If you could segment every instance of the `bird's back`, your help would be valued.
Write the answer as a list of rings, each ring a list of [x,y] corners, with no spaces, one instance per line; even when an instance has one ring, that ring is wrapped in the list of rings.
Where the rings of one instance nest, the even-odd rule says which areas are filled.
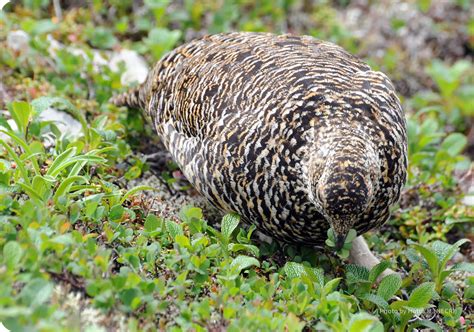
[[[271,105],[279,102],[279,105],[306,97],[316,101],[326,95],[341,92],[353,87],[356,73],[371,70],[368,66],[338,46],[331,43],[320,41],[308,36],[279,35],[256,33],[230,33],[209,36],[193,41],[178,48],[164,57],[156,66],[151,77],[154,82],[150,96],[166,95],[158,106],[162,112],[157,112],[160,122],[169,118],[182,122],[193,135],[206,135],[213,134],[208,125],[212,121],[219,121],[224,116],[233,112],[252,117],[260,115]]]
[[[190,182],[215,205],[226,211],[237,211],[248,221],[256,224],[274,236],[292,242],[321,243],[329,226],[308,199],[305,163],[311,154],[339,128],[359,133],[365,138],[373,141],[382,160],[381,168],[383,177],[379,178],[374,206],[356,225],[357,230],[363,232],[384,222],[388,216],[388,207],[398,199],[406,171],[406,138],[403,114],[392,85],[383,74],[371,71],[368,66],[336,45],[307,37],[253,33],[231,33],[205,37],[182,46],[165,56],[155,67],[136,97],[141,100],[157,131]]]

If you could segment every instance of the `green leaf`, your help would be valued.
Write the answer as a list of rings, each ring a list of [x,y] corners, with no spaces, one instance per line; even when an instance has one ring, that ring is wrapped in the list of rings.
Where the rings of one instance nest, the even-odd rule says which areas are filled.
[[[458,133],[450,133],[444,140],[441,145],[441,149],[446,150],[450,156],[455,156],[461,153],[466,146],[467,144],[467,139],[464,134]]]
[[[474,273],[474,264],[472,263],[464,262],[460,262],[462,263],[458,263],[452,266],[450,270],[457,271],[463,271],[471,273]]]
[[[402,300],[398,300],[396,301],[395,301],[390,304],[390,308],[394,309],[395,310],[399,310],[403,308],[408,305],[408,301]]]
[[[335,242],[332,240],[328,238],[327,240],[326,238],[325,244],[329,247],[335,247]]]
[[[431,5],[431,0],[418,0],[417,3],[418,6],[421,11],[425,13],[430,9]]]
[[[43,200],[43,198],[37,193],[33,187],[25,183],[19,183],[21,182],[17,183],[30,198],[37,201],[42,202]]]
[[[146,6],[152,9],[160,9],[165,10],[167,7],[170,1],[171,0],[145,0],[144,3]]]
[[[151,232],[155,231],[159,228],[161,227],[161,220],[156,216],[152,214],[151,214],[149,215],[148,215],[145,221],[144,226],[145,230],[150,233]]]
[[[143,185],[141,186],[137,186],[131,189],[124,194],[120,201],[120,204],[123,204],[128,198],[129,197],[140,191],[149,190],[156,190],[156,189],[150,186]]]
[[[376,324],[380,326],[380,322],[377,317],[370,315],[367,313],[361,312],[363,313],[358,313],[351,316],[347,330],[349,332],[364,332],[373,331],[372,327]],[[383,332],[383,328],[382,326],[382,330]],[[381,329],[377,330],[378,331]]]
[[[75,243],[71,233],[67,233],[65,234],[59,235],[55,237],[50,240],[51,242],[56,243],[67,245],[71,245]]]
[[[292,262],[287,262],[283,268],[283,271],[289,279],[301,278],[306,276],[307,277],[314,282],[316,282],[322,287],[324,284],[324,276],[321,270],[309,267],[304,265],[300,263]]]
[[[438,274],[439,270],[439,263],[437,255],[432,251],[428,248],[418,244],[413,244],[413,246],[424,258],[428,264],[432,273],[436,276]]]
[[[435,284],[432,282],[425,282],[413,290],[407,302],[407,306],[414,308],[418,308],[420,309],[425,308],[433,297],[435,293]]]
[[[345,242],[345,243],[349,243],[351,242],[357,237],[357,233],[355,229],[350,229],[346,237]]]
[[[46,177],[44,177],[40,175],[36,175],[33,179],[32,183],[32,187],[35,192],[40,196],[42,201],[46,201],[49,197],[51,193],[51,182],[47,180],[49,179]]]
[[[23,20],[21,26],[25,31],[32,35],[38,35],[45,34],[51,32],[55,30],[57,26],[51,19],[42,19],[40,20]]]
[[[378,295],[373,294],[369,293],[367,293],[363,295],[362,294],[361,298],[375,304],[376,305],[381,308],[388,308],[388,304],[387,300]]]
[[[298,278],[299,278],[304,275],[306,275],[305,266],[299,263],[293,262],[287,262],[284,267],[283,269],[287,277],[291,279]]]
[[[334,290],[338,285],[342,278],[335,278],[331,280],[330,280],[325,284],[323,288],[323,292],[324,294],[328,294]]]
[[[342,259],[344,259],[348,258],[350,253],[349,249],[343,248],[337,251],[337,255]]]
[[[110,220],[116,222],[120,222],[125,212],[125,208],[120,204],[115,204],[117,205],[112,206],[109,212],[109,216]]]
[[[441,332],[443,331],[439,325],[433,322],[426,320],[418,320],[412,324],[410,324],[407,330],[410,331],[414,331],[417,327],[424,326],[422,327],[427,327],[429,331]],[[419,331],[423,331],[427,329],[425,329],[416,329]]]
[[[335,242],[336,242],[335,238],[336,238],[334,231],[332,228],[329,228],[327,231],[327,235],[326,244],[331,247],[335,247]]]
[[[30,147],[26,141],[24,139],[17,135],[12,131],[10,131],[0,130],[0,132],[2,132],[7,135],[16,143],[20,146],[21,146],[24,151],[26,155],[22,159],[27,159],[31,161],[33,166],[35,170],[36,175],[41,175],[40,170],[37,159],[35,157],[36,154],[31,151]],[[37,142],[38,143],[39,143],[41,147],[42,147],[41,143]]]
[[[426,308],[417,308],[409,306],[404,306],[403,309],[411,314],[407,315],[404,313],[401,315],[405,314],[407,316],[405,317],[416,315],[418,316],[422,314]]]
[[[444,222],[446,225],[450,225],[458,223],[473,223],[474,221],[474,217],[447,217]]]
[[[441,252],[442,250],[442,254],[440,254],[441,260],[441,265],[443,269],[446,267],[448,261],[452,258],[462,245],[468,242],[470,242],[470,240],[466,239],[461,239],[452,245],[448,245],[444,243],[440,241],[435,241],[433,244],[433,248],[436,252],[440,251]]]
[[[101,26],[97,26],[86,30],[87,37],[92,45],[97,48],[105,49],[109,49],[119,42],[110,29]]]
[[[54,178],[58,176],[64,169],[72,165],[76,166],[79,164],[81,168],[83,167],[82,162],[89,163],[95,163],[99,164],[107,162],[104,158],[96,156],[85,154],[87,155],[78,155],[78,156],[62,158],[62,160],[55,165],[56,159],[53,163],[46,174]],[[52,167],[55,163],[54,168]],[[74,149],[76,148],[71,148]]]
[[[461,82],[461,76],[470,66],[469,62],[464,60],[458,61],[452,66],[450,67],[441,61],[436,58],[426,70],[437,84],[444,98],[452,98],[453,93],[459,86]]]
[[[175,237],[175,241],[180,247],[189,248],[187,249],[191,248],[191,245],[190,240],[187,236],[183,235],[176,235]]]
[[[181,225],[176,223],[176,222],[170,220],[166,220],[165,222],[166,228],[168,232],[172,238],[173,240],[178,235],[184,235],[184,233]]]
[[[70,173],[69,171],[68,177],[77,176],[82,169],[87,163],[87,159],[86,161],[83,160],[78,162],[72,167]],[[99,149],[95,149],[90,151],[85,154],[87,156],[96,156],[100,154],[112,151],[117,151],[116,147],[104,147],[106,148]]]
[[[62,165],[64,164],[71,158],[76,154],[76,149],[75,147],[71,147],[63,152],[55,158],[53,162],[48,169],[47,173],[46,174],[54,177],[55,175],[59,174]]]
[[[24,134],[26,133],[26,129],[30,120],[31,111],[31,107],[29,103],[22,101],[16,101],[11,103],[11,107],[9,108],[12,119],[14,120],[17,125],[19,132],[23,133]]]
[[[140,298],[141,294],[138,289],[134,288],[130,288],[130,289],[123,290],[120,294],[120,299],[124,304],[125,305],[129,307],[135,307],[134,302],[135,299]]]
[[[43,96],[32,101],[31,104],[36,113],[40,113],[44,111],[52,106],[56,104],[62,104],[69,108],[74,108],[74,107],[67,99],[58,97],[51,97]]]
[[[247,244],[238,244],[233,243],[229,244],[229,250],[232,252],[245,251],[249,252],[253,255],[257,257],[258,257],[260,253],[259,248],[253,245]]]
[[[223,217],[221,227],[221,231],[224,237],[228,240],[230,237],[232,233],[236,228],[238,225],[240,221],[240,217],[238,214],[234,213],[230,213],[228,214],[227,214]]]
[[[346,266],[345,264],[347,277],[354,281],[352,282],[359,281],[368,281],[369,279],[369,274],[370,274],[369,270],[365,267],[353,264],[347,264]]]
[[[20,293],[19,296],[23,304],[28,306],[35,307],[39,306],[48,301],[52,293],[53,289],[53,285],[46,280],[37,278],[39,279],[34,279],[27,283]]]
[[[27,169],[26,170],[25,164],[18,156],[14,151],[4,140],[0,140],[0,144],[2,144],[7,151],[8,155],[14,160],[17,165],[17,166],[21,173],[23,179],[26,185],[31,185]]]
[[[58,201],[60,197],[64,196],[68,194],[72,184],[76,182],[86,183],[88,184],[89,183],[87,179],[83,176],[79,176],[75,175],[77,176],[72,176],[67,178],[61,182],[53,196],[53,200],[58,206],[59,202]]]
[[[421,134],[420,138],[422,139],[426,137],[428,141],[428,143],[439,134],[438,131],[439,127],[439,123],[435,120],[431,118],[427,118],[429,119],[424,120],[420,127],[420,134]],[[422,146],[427,145],[420,142],[417,143]]]
[[[400,288],[402,284],[402,282],[401,277],[397,274],[390,274],[383,278],[381,281],[376,294],[386,301],[388,301]]]
[[[10,268],[12,268],[16,266],[20,261],[22,257],[23,253],[23,251],[19,243],[15,241],[10,241],[5,244],[5,245],[3,249],[3,258],[6,265]]]
[[[147,45],[155,59],[159,59],[166,52],[172,49],[181,36],[181,32],[178,30],[173,30],[171,31],[165,28],[153,28],[149,33],[148,37],[145,40],[145,44]]]
[[[189,224],[190,224],[195,220],[199,220],[203,219],[203,214],[201,209],[197,207],[189,206],[185,206],[187,207],[182,208],[180,212],[180,219]]]
[[[259,262],[256,258],[248,256],[242,255],[240,255],[233,259],[231,263],[231,268],[237,273],[235,274],[240,274],[241,271],[248,268],[252,266],[260,267],[260,263]]]
[[[379,276],[389,267],[390,263],[391,262],[386,261],[382,261],[371,269],[369,273],[369,281],[370,283],[374,283]]]

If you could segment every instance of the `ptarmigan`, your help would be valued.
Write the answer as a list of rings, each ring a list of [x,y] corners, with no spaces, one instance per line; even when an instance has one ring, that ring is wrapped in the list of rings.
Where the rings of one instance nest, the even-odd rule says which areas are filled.
[[[112,99],[115,104],[143,109],[170,153],[192,185],[214,205],[224,212],[234,211],[272,237],[291,243],[319,245],[326,241],[328,228],[332,226],[340,248],[350,228],[354,228],[361,234],[384,223],[389,218],[389,208],[397,201],[406,178],[407,158],[406,121],[392,83],[383,73],[372,71],[370,67],[338,46],[306,36],[278,35],[263,33],[227,33],[204,37],[181,46],[166,55],[156,65],[142,86]]]

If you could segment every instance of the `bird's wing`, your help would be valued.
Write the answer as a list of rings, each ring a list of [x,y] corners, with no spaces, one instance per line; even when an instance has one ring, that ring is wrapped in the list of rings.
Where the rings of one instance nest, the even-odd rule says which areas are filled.
[[[201,194],[208,198],[215,206],[225,211],[236,211],[237,208],[229,205],[229,199],[225,199],[226,190],[223,188],[228,184],[223,171],[215,166],[218,165],[225,165],[226,161],[219,161],[215,158],[226,158],[215,151],[219,150],[218,143],[211,138],[199,138],[201,137],[186,134],[182,129],[182,124],[178,122],[168,121],[162,125],[163,138],[163,142],[167,148],[185,176]]]

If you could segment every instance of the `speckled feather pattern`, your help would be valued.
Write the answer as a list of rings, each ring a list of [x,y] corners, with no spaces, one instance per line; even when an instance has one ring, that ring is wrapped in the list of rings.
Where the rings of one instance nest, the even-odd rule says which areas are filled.
[[[385,222],[389,216],[389,207],[397,201],[406,178],[407,156],[406,125],[404,115],[392,84],[384,74],[377,72],[338,46],[306,36],[280,35],[257,33],[229,33],[204,37],[179,47],[162,58],[150,73],[146,82],[137,89],[114,99],[114,103],[144,109],[167,148],[190,182],[214,205],[225,212],[234,211],[270,235],[286,242],[313,244],[322,244],[330,224],[342,234],[352,227],[360,234]]]

